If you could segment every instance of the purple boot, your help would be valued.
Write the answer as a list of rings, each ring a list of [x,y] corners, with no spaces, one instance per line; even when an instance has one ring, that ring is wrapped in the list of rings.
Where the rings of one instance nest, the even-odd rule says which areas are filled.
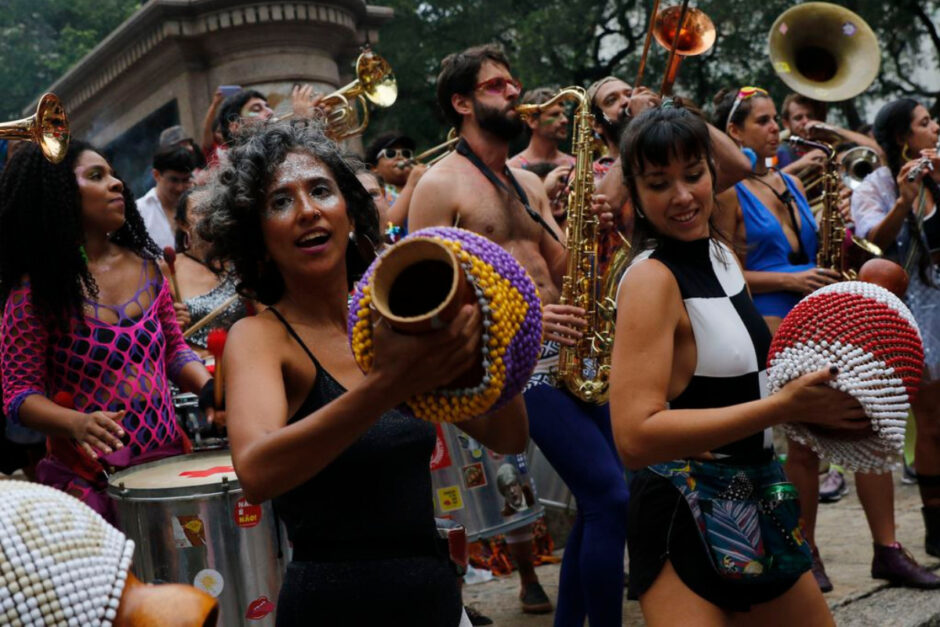
[[[896,541],[893,545],[885,546],[874,544],[874,555],[871,570],[872,577],[878,579],[886,579],[893,585],[916,588],[929,589],[940,588],[940,577],[917,563],[912,555]]]

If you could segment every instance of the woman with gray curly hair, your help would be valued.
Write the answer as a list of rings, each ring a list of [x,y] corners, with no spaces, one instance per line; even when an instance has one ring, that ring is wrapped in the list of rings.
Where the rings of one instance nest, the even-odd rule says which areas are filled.
[[[213,184],[212,208],[199,229],[212,244],[210,257],[233,266],[241,294],[269,305],[267,310],[232,326],[224,357],[229,436],[234,465],[247,499],[255,504],[272,498],[288,529],[294,552],[278,601],[277,625],[338,624],[459,625],[462,613],[456,578],[436,542],[429,464],[435,444],[435,428],[394,409],[411,396],[439,387],[474,363],[482,323],[478,308],[467,304],[445,329],[419,336],[402,335],[381,324],[376,325],[374,367],[365,375],[359,370],[346,337],[347,296],[350,283],[367,263],[359,251],[378,241],[377,213],[372,201],[334,145],[313,124],[297,122],[261,126],[230,151]],[[528,434],[522,413],[479,418],[461,426],[472,436],[498,452],[515,453],[523,450]]]

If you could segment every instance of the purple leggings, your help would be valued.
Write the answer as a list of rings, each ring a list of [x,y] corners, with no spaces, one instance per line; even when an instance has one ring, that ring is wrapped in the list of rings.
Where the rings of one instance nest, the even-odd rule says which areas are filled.
[[[559,593],[554,625],[559,626],[582,625],[586,616],[592,627],[621,626],[624,589],[624,557],[626,537],[627,507],[629,495],[622,464],[613,441],[608,404],[596,405],[581,402],[567,392],[548,385],[536,385],[524,393],[532,438],[575,496],[577,503],[577,518],[566,545],[560,574]]]

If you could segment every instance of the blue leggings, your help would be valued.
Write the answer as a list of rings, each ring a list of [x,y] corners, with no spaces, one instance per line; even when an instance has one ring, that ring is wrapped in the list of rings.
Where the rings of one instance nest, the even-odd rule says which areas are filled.
[[[624,469],[613,442],[608,405],[599,406],[581,402],[568,393],[548,385],[537,385],[524,393],[529,420],[531,436],[577,500],[577,519],[566,544],[561,570],[555,622],[556,627],[581,626],[586,615],[592,627],[621,626],[624,589],[624,559],[629,491],[625,480]]]

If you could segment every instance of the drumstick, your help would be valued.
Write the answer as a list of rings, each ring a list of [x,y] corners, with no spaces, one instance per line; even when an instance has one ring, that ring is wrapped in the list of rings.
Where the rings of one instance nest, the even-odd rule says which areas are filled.
[[[164,258],[167,264],[171,281],[174,297],[174,302],[181,302],[180,292],[177,279],[175,268],[176,252],[174,248],[170,246],[163,247]]]
[[[183,334],[183,339],[188,339],[197,332],[209,324],[220,315],[234,302],[240,297],[237,295],[232,295],[231,297],[212,310],[196,323],[189,327]]]
[[[215,359],[215,364],[214,405],[216,409],[222,409],[223,393],[224,391],[222,359],[225,343],[227,339],[227,331],[223,329],[214,329],[208,334],[207,345],[208,349]]]

